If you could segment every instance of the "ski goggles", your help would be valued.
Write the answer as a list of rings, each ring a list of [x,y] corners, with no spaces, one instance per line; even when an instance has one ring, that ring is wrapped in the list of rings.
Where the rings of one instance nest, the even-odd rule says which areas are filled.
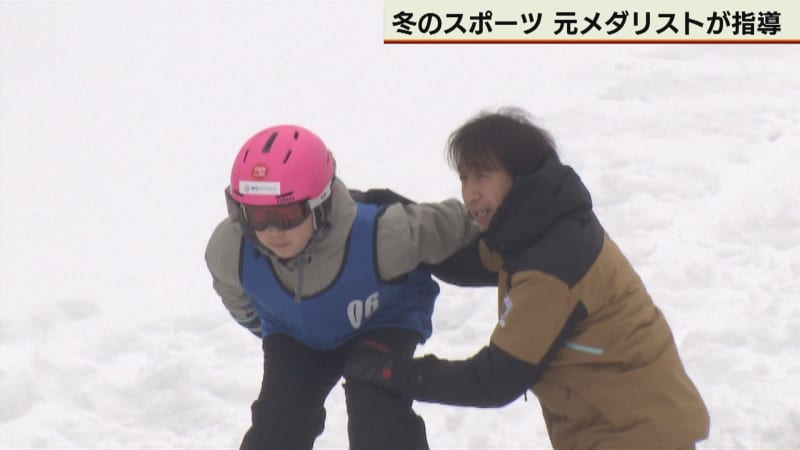
[[[271,226],[285,231],[296,227],[303,223],[309,215],[311,211],[306,201],[302,201],[287,204],[271,206],[265,206],[241,205],[242,213],[244,220],[248,227],[256,231],[262,231]]]

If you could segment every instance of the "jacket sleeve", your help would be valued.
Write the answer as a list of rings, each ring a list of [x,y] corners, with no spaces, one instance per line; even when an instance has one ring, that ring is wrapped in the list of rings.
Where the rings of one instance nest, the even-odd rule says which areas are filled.
[[[471,222],[462,203],[454,198],[437,203],[394,203],[387,206],[378,222],[376,236],[376,258],[380,275],[383,280],[392,280],[409,272],[422,263],[436,264],[442,261],[477,238],[477,230]]]
[[[586,308],[576,295],[562,280],[537,270],[523,270],[512,275],[510,279],[510,289],[500,301],[498,322],[493,331],[491,342],[497,345],[516,358],[538,365],[545,365],[557,350],[563,346],[577,324],[587,316]]]
[[[206,263],[212,278],[212,286],[221,298],[224,305],[235,320],[241,325],[257,336],[261,337],[261,324],[251,300],[245,293],[239,279],[239,265],[242,237],[229,217],[221,222],[214,231],[206,248],[205,257]]]
[[[498,273],[488,270],[481,261],[479,250],[479,240],[477,239],[461,249],[454,254],[443,261],[435,264],[424,264],[423,266],[439,279],[448,283],[464,287],[477,287],[496,286],[498,282]]]
[[[496,286],[498,278],[496,272],[491,272],[482,264],[478,250],[478,241],[476,238],[473,242],[440,262],[431,264],[427,263],[421,264],[428,270],[441,280],[451,284],[467,287],[482,286]],[[380,205],[389,205],[395,203],[406,205],[413,204],[413,201],[389,189],[371,189],[364,191],[349,189],[351,197],[358,202]]]
[[[541,371],[540,367],[515,358],[494,344],[489,344],[469,359],[457,361],[442,360],[431,356],[414,359],[409,370],[409,386],[406,390],[415,400],[453,405],[482,407],[498,407],[506,405],[516,399],[537,381]]]
[[[511,289],[503,301],[499,319],[489,345],[471,358],[463,361],[449,361],[430,358],[415,359],[406,371],[409,394],[416,400],[450,404],[488,407],[501,406],[512,401],[537,381],[541,373],[557,353],[567,342],[577,324],[588,315],[583,304],[573,297],[567,286],[555,278],[532,270],[512,275]]]

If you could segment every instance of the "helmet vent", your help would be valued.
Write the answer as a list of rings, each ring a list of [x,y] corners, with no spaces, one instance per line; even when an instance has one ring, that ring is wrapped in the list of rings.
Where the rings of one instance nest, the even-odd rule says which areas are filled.
[[[278,134],[278,132],[273,132],[273,133],[267,141],[262,149],[262,153],[269,153],[274,142]]]
[[[299,136],[299,133],[296,129],[294,135],[295,136],[293,136],[295,140],[297,140]]]
[[[248,155],[249,155],[249,147],[245,152],[243,156],[242,163],[246,163]]]
[[[287,162],[290,157],[292,153],[292,151],[293,150],[289,149],[283,161],[284,165]]]

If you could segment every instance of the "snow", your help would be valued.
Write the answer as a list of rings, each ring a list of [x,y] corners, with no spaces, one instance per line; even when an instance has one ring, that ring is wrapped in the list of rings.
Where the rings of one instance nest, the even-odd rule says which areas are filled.
[[[711,435],[699,449],[800,449],[800,325],[800,105],[800,47],[788,45],[383,45],[381,2],[217,2],[0,3],[0,448],[95,448],[99,449],[236,448],[249,423],[249,406],[259,390],[262,357],[259,342],[231,320],[213,291],[202,257],[209,234],[225,213],[223,194],[232,158],[246,137],[268,125],[295,121],[320,133],[337,156],[339,175],[352,187],[388,187],[422,202],[460,195],[458,180],[443,159],[448,134],[481,109],[520,105],[557,138],[563,160],[575,167],[592,192],[598,216],[637,269],[671,325],[685,365],[711,411]],[[550,447],[536,398],[530,395],[502,409],[472,409],[417,403],[434,449],[537,449]],[[444,285],[434,316],[434,336],[417,351],[456,359],[469,356],[486,343],[497,316],[494,289],[463,289]],[[336,387],[327,401],[328,421],[315,449],[346,449],[343,389]]]

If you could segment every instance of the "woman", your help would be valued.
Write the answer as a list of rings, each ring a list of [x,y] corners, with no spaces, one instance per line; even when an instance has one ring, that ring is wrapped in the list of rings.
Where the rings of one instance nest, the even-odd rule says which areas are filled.
[[[668,324],[651,299],[638,275],[593,214],[590,195],[575,172],[560,162],[550,136],[530,121],[524,111],[512,109],[478,116],[455,131],[450,137],[448,158],[461,178],[463,200],[480,232],[480,259],[486,267],[498,273],[498,321],[487,346],[465,361],[448,361],[429,356],[419,359],[397,357],[366,347],[348,361],[344,372],[350,377],[383,386],[418,400],[464,406],[495,407],[506,405],[530,389],[538,397],[552,444],[556,449],[671,449],[694,448],[695,442],[708,436],[709,415],[699,393],[684,370]]]

